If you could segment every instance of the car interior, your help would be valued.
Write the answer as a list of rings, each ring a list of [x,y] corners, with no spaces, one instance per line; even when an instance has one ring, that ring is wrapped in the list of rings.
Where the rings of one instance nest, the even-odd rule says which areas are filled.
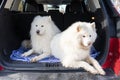
[[[95,49],[100,53],[96,58],[98,62],[102,65],[106,59],[107,55],[108,55],[109,37],[109,30],[106,16],[106,12],[104,11],[104,7],[102,4],[101,0],[13,0],[13,1],[10,7],[9,8],[5,6],[1,11],[0,14],[0,59],[1,63],[5,68],[13,70],[32,70],[49,71],[53,71],[57,70],[62,71],[62,70],[67,71],[78,71],[78,69],[69,69],[62,67],[61,63],[60,62],[56,63],[42,63],[34,62],[36,63],[11,60],[10,56],[12,52],[12,51],[17,49],[21,46],[21,42],[26,39],[30,39],[29,30],[30,32],[31,23],[34,17],[38,15],[45,16],[46,16],[50,15],[55,24],[56,24],[61,31],[63,31],[68,28],[71,24],[77,21],[88,22],[95,22],[97,31],[97,38],[94,44]]]

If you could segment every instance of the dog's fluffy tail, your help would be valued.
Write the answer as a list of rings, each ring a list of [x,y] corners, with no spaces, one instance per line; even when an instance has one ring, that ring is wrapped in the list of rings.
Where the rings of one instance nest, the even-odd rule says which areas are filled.
[[[29,40],[23,40],[21,44],[22,47],[27,48],[31,48],[32,46],[31,45],[31,41]]]

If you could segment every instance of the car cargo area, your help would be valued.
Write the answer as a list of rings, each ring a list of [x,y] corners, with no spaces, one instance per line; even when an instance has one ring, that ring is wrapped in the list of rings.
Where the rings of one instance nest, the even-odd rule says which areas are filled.
[[[2,9],[0,13],[0,60],[3,67],[4,65],[4,68],[12,70],[27,70],[46,71],[64,71],[62,70],[69,71],[79,71],[82,69],[70,69],[62,67],[61,63],[60,62],[52,63],[47,63],[41,62],[42,63],[34,62],[36,63],[29,62],[10,60],[10,56],[11,55],[13,50],[16,50],[20,48],[21,44],[22,41],[26,39],[30,39],[30,35],[29,33],[31,25],[31,23],[34,17],[38,15],[45,16],[46,16],[50,15],[55,24],[56,24],[61,31],[63,31],[68,28],[71,24],[77,21],[90,22],[95,22],[98,36],[93,46],[94,46],[96,50],[100,53],[96,58],[98,62],[102,65],[106,59],[108,53],[109,39],[109,27],[106,13],[105,9],[101,0],[83,0],[81,3],[77,2],[71,2],[67,4],[66,3],[66,8],[64,13],[61,12],[57,9],[53,9],[46,11],[44,9],[40,9],[43,7],[32,9],[36,11],[32,11],[30,7],[25,10],[21,11],[18,11],[6,9]],[[39,3],[41,2],[39,2],[37,3],[41,6]]]

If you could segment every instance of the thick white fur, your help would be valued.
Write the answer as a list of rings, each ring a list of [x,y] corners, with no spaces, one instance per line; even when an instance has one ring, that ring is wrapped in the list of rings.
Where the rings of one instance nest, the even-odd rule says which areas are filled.
[[[88,71],[94,74],[98,74],[105,75],[105,73],[99,64],[95,59],[90,56],[90,49],[92,45],[95,41],[97,36],[95,27],[95,23],[93,22],[94,23],[81,22],[77,22],[73,24],[70,27],[64,31],[63,32],[56,35],[51,42],[51,47],[52,53],[55,57],[59,58],[61,62],[64,67],[77,68],[83,68]],[[92,64],[93,66],[89,65]]]
[[[35,62],[49,56],[51,53],[50,44],[51,40],[53,37],[54,36],[58,33],[60,32],[60,31],[51,19],[51,17],[49,16],[43,16],[45,17],[40,16],[36,16],[33,21],[31,25],[30,36],[31,34],[31,43],[32,49],[31,49],[23,54],[21,55],[24,56],[28,56],[32,54],[33,53],[39,53],[40,55],[35,57],[31,59],[31,62]],[[27,44],[26,41],[25,43]]]

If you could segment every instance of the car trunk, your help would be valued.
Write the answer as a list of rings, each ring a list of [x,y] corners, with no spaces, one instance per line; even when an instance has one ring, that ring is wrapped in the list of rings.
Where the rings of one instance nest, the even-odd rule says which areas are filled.
[[[52,19],[61,31],[63,31],[68,28],[71,24],[77,21],[80,21],[91,22],[95,21],[98,35],[97,39],[94,44],[95,49],[100,53],[96,58],[99,62],[102,65],[106,59],[108,51],[109,41],[109,30],[107,16],[105,9],[101,0],[99,0],[100,3],[100,7],[96,7],[94,1],[94,10],[92,11],[86,11],[82,12],[78,10],[69,11],[70,5],[67,7],[66,8],[66,12],[63,14],[61,13],[57,10],[49,10],[48,12],[44,11],[36,12],[25,12],[11,11],[7,9],[3,9],[0,13],[0,61],[2,66],[4,66],[4,68],[11,70],[18,70],[41,71],[79,71],[82,69],[70,69],[62,67],[61,63],[60,62],[52,63],[45,63],[41,62],[41,63],[36,62],[36,63],[27,62],[11,60],[10,56],[12,52],[12,51],[17,49],[21,46],[21,42],[26,39],[28,39],[31,37],[29,36],[30,26],[32,21],[35,16],[38,15],[44,16],[49,15],[53,18]],[[74,5],[72,5],[73,7],[74,7]],[[78,6],[77,8],[79,9]],[[75,9],[76,7],[74,8]]]

